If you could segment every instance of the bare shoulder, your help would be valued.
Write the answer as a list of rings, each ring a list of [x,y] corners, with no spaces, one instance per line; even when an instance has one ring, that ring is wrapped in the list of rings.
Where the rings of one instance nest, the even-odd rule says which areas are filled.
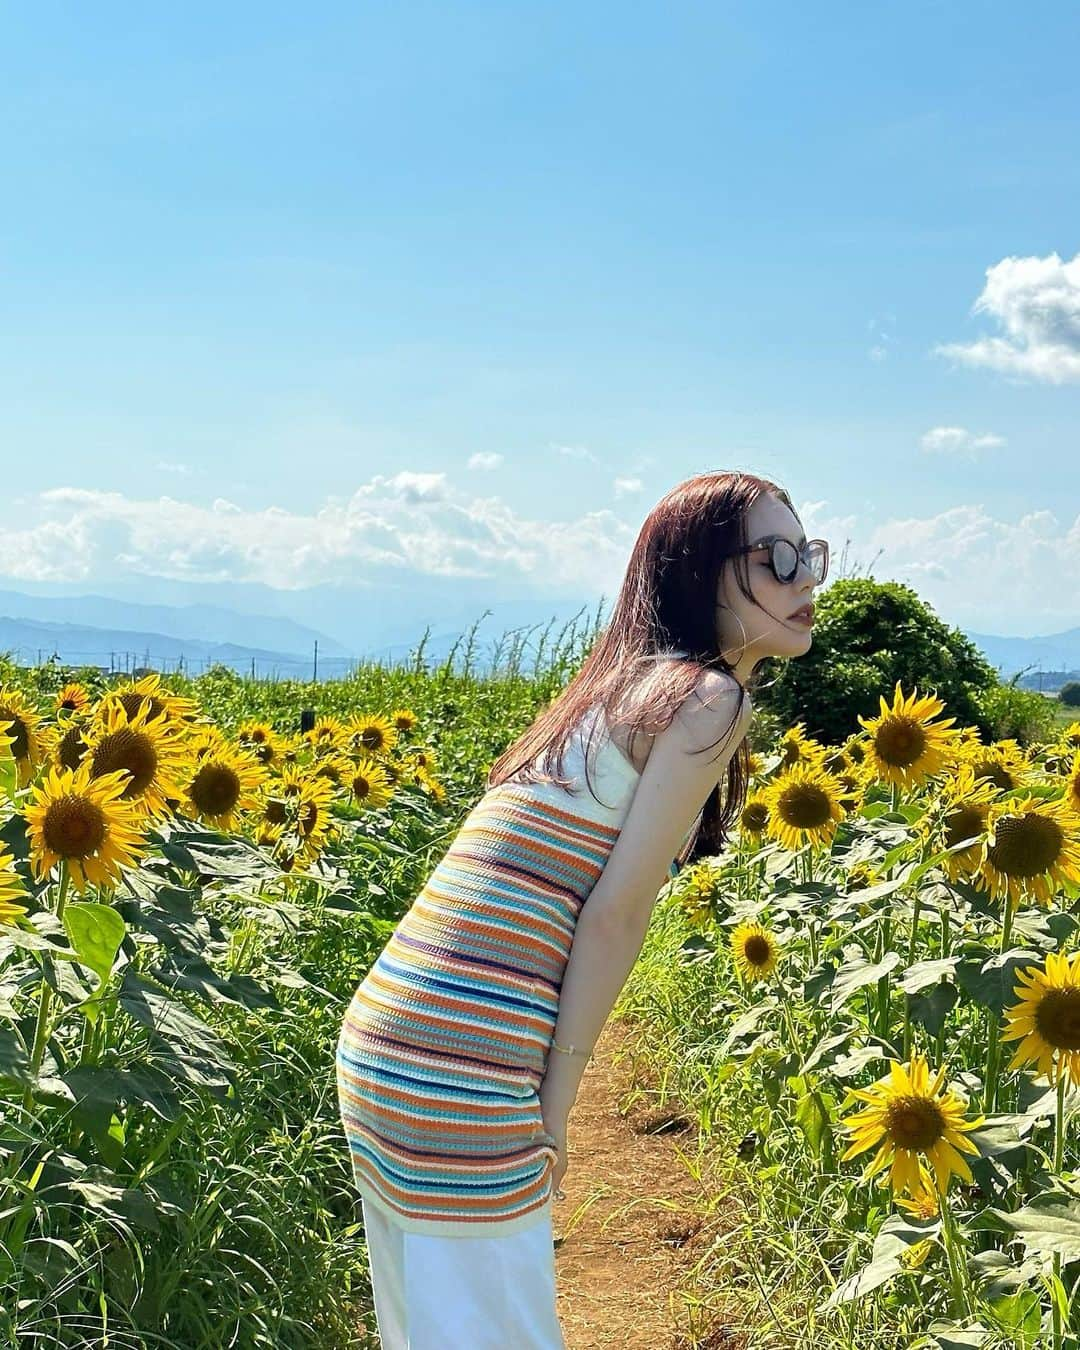
[[[750,695],[728,671],[705,669],[694,687],[677,709],[676,720],[692,741],[698,742],[702,736],[711,741],[722,735],[728,736],[733,750],[744,737],[749,727],[753,710]]]
[[[680,705],[667,726],[657,732],[622,827],[603,872],[587,902],[596,918],[640,928],[647,920],[671,862],[680,849],[688,831],[717,784],[723,780],[727,767],[745,736],[750,714],[749,698],[733,676],[712,670],[703,672],[693,691]]]

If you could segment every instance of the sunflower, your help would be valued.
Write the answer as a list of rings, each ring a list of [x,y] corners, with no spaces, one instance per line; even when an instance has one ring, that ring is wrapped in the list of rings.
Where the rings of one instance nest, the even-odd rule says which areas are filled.
[[[1065,791],[1065,798],[1075,812],[1080,813],[1080,749],[1075,754],[1070,765],[1065,771],[1066,782]]]
[[[807,735],[804,724],[800,721],[786,731],[780,738],[779,745],[782,767],[787,768],[801,762],[820,763],[827,751],[827,747]]]
[[[973,878],[976,884],[996,897],[1006,896],[1009,904],[1017,904],[1023,896],[1030,896],[1047,907],[1056,889],[1065,882],[1080,882],[1080,818],[1065,799],[1047,800],[1026,796],[992,804],[988,812],[986,841],[981,864]]]
[[[1032,781],[1032,766],[1024,752],[1015,740],[1009,739],[996,742],[989,746],[977,745],[963,753],[963,762],[971,766],[976,779],[987,779],[999,792],[1006,793],[1014,792]]]
[[[267,790],[272,790],[274,795],[286,798],[295,798],[300,796],[304,784],[311,776],[310,770],[298,764],[287,763],[283,765],[276,779],[272,783],[267,785]]]
[[[1071,747],[1080,747],[1080,721],[1076,721],[1069,724],[1063,732],[1061,738],[1064,744]]]
[[[678,889],[678,903],[690,926],[700,931],[708,930],[714,927],[717,917],[717,902],[720,898],[723,873],[721,867],[707,858],[702,858],[684,868],[679,878]]]
[[[55,709],[57,713],[70,713],[83,714],[89,709],[91,702],[90,696],[84,685],[78,682],[69,682],[55,695]]]
[[[17,788],[26,787],[38,766],[45,760],[54,743],[54,738],[43,724],[39,714],[17,689],[8,687],[0,689],[0,729],[6,730],[10,743],[10,752],[17,765]]]
[[[939,1194],[944,1196],[952,1173],[971,1183],[973,1179],[968,1164],[960,1153],[978,1154],[978,1149],[964,1134],[980,1126],[985,1118],[981,1115],[969,1122],[964,1120],[965,1104],[948,1089],[942,1090],[947,1068],[939,1069],[932,1084],[926,1057],[913,1053],[907,1066],[892,1060],[889,1073],[868,1089],[850,1089],[854,1097],[869,1104],[841,1123],[852,1141],[840,1160],[847,1160],[877,1145],[877,1152],[861,1178],[867,1180],[891,1162],[890,1183],[893,1192],[919,1196],[925,1181],[919,1165],[921,1153],[932,1164]]]
[[[420,766],[411,775],[413,783],[430,796],[438,804],[443,804],[446,799],[446,789],[435,777],[433,773],[427,768]]]
[[[920,1156],[918,1160],[919,1182],[910,1197],[894,1196],[896,1205],[916,1219],[927,1220],[937,1217],[940,1211],[939,1199],[932,1176]]]
[[[393,785],[383,766],[364,756],[345,778],[344,785],[349,791],[352,801],[369,809],[376,809],[385,806],[393,797]]]
[[[919,699],[917,690],[905,699],[898,680],[895,686],[892,708],[879,694],[880,716],[869,720],[859,715],[857,719],[870,736],[866,754],[874,776],[881,782],[906,788],[918,786],[954,763],[958,734],[949,729],[956,718],[933,721],[944,709],[944,702],[928,694]]]
[[[85,722],[71,720],[54,745],[51,754],[52,761],[59,767],[74,769],[78,767],[87,750],[87,743],[84,737]]]
[[[343,748],[346,738],[345,726],[342,720],[331,715],[325,715],[317,719],[313,727],[308,731],[301,733],[301,738],[317,750],[339,750]]]
[[[418,721],[416,714],[408,708],[400,707],[391,711],[388,719],[397,732],[407,734],[414,730]]]
[[[190,766],[183,782],[183,800],[187,813],[223,831],[231,831],[236,827],[236,812],[254,809],[258,804],[256,792],[266,777],[266,771],[254,756],[241,748],[227,746],[207,753]]]
[[[747,983],[768,978],[777,966],[780,949],[775,935],[759,923],[744,921],[735,927],[731,935],[731,947],[734,964],[741,978]]]
[[[334,795],[333,787],[329,782],[315,778],[306,780],[297,801],[297,816],[296,825],[300,840],[313,846],[320,842],[331,822],[329,807]]]
[[[752,842],[760,842],[769,821],[769,808],[764,790],[759,789],[747,794],[738,822],[742,835]]]
[[[840,799],[840,787],[836,779],[817,764],[806,761],[798,763],[775,779],[761,794],[770,813],[765,832],[793,853],[806,843],[815,848],[831,847],[837,826],[844,814]]]
[[[281,739],[268,723],[259,721],[243,723],[237,732],[237,741],[252,753],[260,762],[268,766],[276,764],[280,756],[282,745]]]
[[[1080,951],[1071,958],[1059,953],[1049,953],[1042,967],[1030,966],[1016,973],[1021,983],[1014,986],[1014,994],[1020,1001],[1004,1012],[1008,1026],[1002,1034],[1002,1041],[1013,1039],[1021,1041],[1008,1068],[1014,1069],[1029,1063],[1037,1064],[1038,1074],[1047,1076],[1051,1084],[1055,1084],[1064,1072],[1073,1085],[1080,1085]]]
[[[220,752],[229,746],[228,739],[218,727],[211,725],[206,725],[190,731],[185,741],[185,747],[188,757],[193,761],[197,761],[207,756]]]
[[[916,835],[935,851],[952,847],[967,839],[975,840],[967,848],[948,854],[941,864],[949,879],[954,882],[977,871],[981,861],[989,811],[997,796],[997,789],[985,777],[977,781],[971,764],[961,762],[955,774],[944,782],[938,795],[939,809],[928,810],[916,823]]]
[[[313,764],[306,777],[306,781],[322,779],[329,783],[332,789],[338,789],[350,779],[355,770],[354,762],[343,754],[328,751]]]
[[[200,715],[198,704],[188,697],[174,693],[161,683],[161,675],[155,671],[136,680],[118,685],[106,695],[98,712],[99,719],[104,720],[105,707],[119,703],[127,714],[129,721],[133,722],[141,707],[147,704],[147,719],[152,720],[164,715],[165,724],[180,731],[186,730],[189,722],[194,720]]]
[[[42,882],[58,862],[67,861],[72,882],[81,894],[89,883],[101,886],[117,884],[124,866],[134,866],[146,845],[143,835],[145,816],[138,803],[124,798],[129,775],[123,768],[94,777],[88,760],[74,771],[50,766],[42,783],[31,787],[32,801],[22,811],[27,821],[31,863],[36,880]]]
[[[155,818],[168,814],[167,798],[177,801],[182,799],[184,782],[190,761],[182,741],[163,713],[151,719],[151,699],[143,697],[133,715],[122,700],[110,701],[99,710],[99,718],[84,734],[89,742],[86,757],[92,777],[110,774],[121,767],[131,774],[123,790],[124,799],[138,803],[148,816]]]
[[[390,752],[396,745],[399,733],[393,722],[388,718],[378,715],[368,715],[351,718],[347,730],[348,743],[351,750],[368,756],[383,756]]]
[[[25,886],[22,878],[16,870],[14,858],[7,850],[5,846],[0,845],[0,924],[12,924],[15,919],[27,912],[26,907],[18,903],[19,898],[25,897]]]

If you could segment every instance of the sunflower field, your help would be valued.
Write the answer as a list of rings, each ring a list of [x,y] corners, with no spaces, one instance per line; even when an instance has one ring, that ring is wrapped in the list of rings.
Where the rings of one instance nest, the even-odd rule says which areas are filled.
[[[0,665],[0,1346],[343,1347],[374,1331],[360,1221],[335,1099],[334,1047],[346,1003],[481,790],[487,765],[566,680],[558,662],[544,676],[495,678],[374,668],[327,686],[245,681],[220,668],[197,680],[119,679]],[[684,867],[666,886],[620,1008],[660,1028],[658,1059],[697,1109],[704,1143],[729,1160],[741,1211],[703,1269],[700,1304],[722,1306],[737,1346],[1074,1346],[1079,1329],[1080,1202],[1068,1125],[1080,1103],[1080,723],[1063,721],[1055,740],[1026,748],[957,726],[939,700],[899,685],[842,745],[816,743],[799,723],[753,749],[751,793],[727,850]]]
[[[326,690],[243,682],[222,668],[190,686],[198,698],[168,689],[157,675],[97,685],[8,666],[0,699],[0,1346],[356,1346],[366,1298],[362,1238],[334,1090],[333,1049],[346,1001],[380,949],[446,832],[446,793],[413,711],[391,702],[369,712],[358,683],[333,687],[343,714],[312,716],[300,732],[304,702]],[[273,720],[251,713],[255,701],[274,707]]]
[[[840,746],[816,742],[800,723],[751,756],[751,788],[729,850],[689,864],[675,879],[617,1009],[654,1023],[679,1092],[745,1175],[727,1237],[708,1263],[699,1298],[723,1311],[734,1344],[862,1347],[1077,1346],[1080,1342],[1080,1194],[1070,1122],[1080,1105],[1080,952],[1076,925],[1080,890],[1080,722],[1062,723],[1056,740],[1025,749],[1009,739],[986,744],[973,727],[957,727],[940,700],[900,685]]]

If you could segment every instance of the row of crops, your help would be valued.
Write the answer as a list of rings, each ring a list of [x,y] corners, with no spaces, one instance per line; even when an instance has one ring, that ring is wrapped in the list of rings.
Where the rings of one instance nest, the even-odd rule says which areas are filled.
[[[47,693],[47,673],[36,671],[38,688],[0,688],[0,1345],[332,1346],[356,1344],[366,1295],[362,1239],[333,1092],[332,1050],[345,1002],[387,936],[400,904],[387,887],[408,894],[445,826],[445,792],[410,708],[310,717],[304,731],[243,716],[244,689],[201,687],[232,716],[229,735],[197,700],[166,688],[156,674],[95,690],[75,680]]]
[[[897,686],[841,745],[822,745],[797,725],[752,758],[752,786],[730,851],[692,864],[669,886],[684,937],[678,950],[680,988],[657,993],[666,971],[646,958],[630,1004],[667,1024],[657,1042],[676,1047],[676,1074],[706,1122],[737,1127],[726,1146],[732,1158],[746,1160],[772,1199],[745,1221],[755,1229],[749,1262],[758,1297],[742,1329],[746,1344],[934,1347],[1075,1345],[1080,1328],[1080,1202],[1070,1121],[1080,1102],[1080,952],[1075,951],[1080,877],[1080,722],[1063,723],[1055,740],[1025,749],[1010,739],[986,744],[973,727],[957,727],[939,700]],[[712,1277],[721,1307],[727,1283],[746,1274],[718,1259]],[[800,1228],[814,1236],[795,1250],[789,1233]],[[791,1257],[786,1263],[767,1259],[771,1246]]]

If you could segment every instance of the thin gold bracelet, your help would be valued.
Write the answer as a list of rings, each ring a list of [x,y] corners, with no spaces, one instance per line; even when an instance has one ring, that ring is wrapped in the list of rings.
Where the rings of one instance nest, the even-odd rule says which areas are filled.
[[[568,1047],[564,1047],[558,1044],[553,1037],[551,1042],[552,1048],[565,1054],[571,1055],[575,1054],[585,1056],[591,1055],[591,1050],[584,1050],[578,1049],[572,1045]]]

